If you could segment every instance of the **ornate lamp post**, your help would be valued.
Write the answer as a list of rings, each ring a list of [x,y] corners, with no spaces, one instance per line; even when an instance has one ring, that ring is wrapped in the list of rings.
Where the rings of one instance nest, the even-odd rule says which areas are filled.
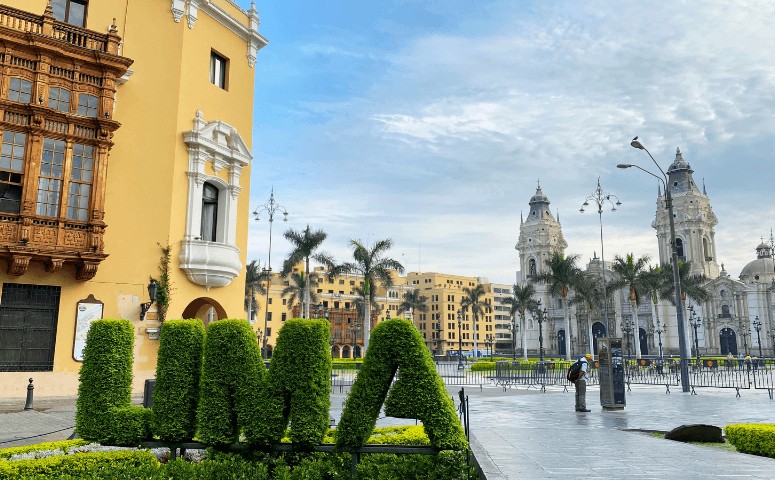
[[[657,319],[657,326],[655,330],[655,333],[657,333],[658,337],[659,356],[661,360],[663,357],[663,346],[661,338],[661,334],[665,332],[664,327],[667,327],[661,323],[659,319]]]
[[[619,198],[615,195],[603,191],[598,177],[597,187],[593,193],[584,201],[580,210],[581,214],[585,212],[584,207],[589,206],[589,202],[595,203],[598,208],[600,229],[601,251],[601,261],[602,267],[601,271],[602,281],[602,287],[604,310],[604,320],[606,327],[606,331],[610,333],[610,328],[608,316],[605,270],[603,233],[602,214],[603,208],[606,204],[610,204],[612,212],[616,211],[617,207],[621,205]],[[613,198],[617,201],[614,203],[612,199]]]
[[[271,258],[272,236],[272,227],[275,214],[281,212],[283,216],[283,221],[286,222],[288,214],[284,207],[275,201],[272,188],[269,201],[268,203],[261,205],[253,212],[256,221],[260,221],[261,214],[267,214],[269,223],[269,242],[267,268],[264,270],[269,274],[267,282],[265,307],[264,332],[266,332],[270,313],[269,310],[269,298],[271,283]],[[264,335],[262,346],[262,358],[267,359],[267,336]]]
[[[542,328],[542,324],[544,321],[548,321],[548,313],[545,307],[543,311],[537,310],[537,320],[539,324],[539,362],[543,365],[544,357],[543,339]]]
[[[493,358],[493,337],[491,334],[487,334],[486,337],[486,341],[488,345],[489,349],[489,354],[491,362]]]
[[[517,335],[519,331],[519,324],[516,323],[516,317],[515,317],[511,327],[512,335],[513,357],[513,362],[516,362],[516,341]]]
[[[458,366],[458,370],[462,370],[465,369],[462,356],[462,309],[458,309],[457,314],[458,336],[458,359],[459,357]]]
[[[437,359],[441,357],[442,353],[441,348],[442,350],[442,340],[441,335],[442,333],[441,322],[439,318],[437,318],[436,321],[436,330],[437,352]]]
[[[631,141],[631,146],[638,149],[644,150],[652,160],[662,174],[662,178],[636,165],[626,164],[618,164],[617,168],[627,168],[634,167],[656,178],[661,181],[665,190],[665,207],[668,212],[670,231],[671,258],[672,264],[674,287],[674,293],[679,341],[680,365],[682,391],[687,394],[690,390],[688,368],[688,358],[686,343],[686,336],[682,302],[679,268],[677,255],[673,205],[671,192],[667,185],[669,181],[665,173],[647,149],[642,145],[637,136]]]
[[[690,325],[693,329],[694,333],[695,355],[697,365],[700,365],[699,345],[698,340],[698,334],[697,330],[702,324],[702,319],[698,316],[691,304],[688,308],[690,312],[690,317],[689,321]]]
[[[761,344],[760,333],[760,332],[762,328],[762,324],[759,320],[759,316],[757,315],[754,322],[752,323],[757,334],[757,339],[759,354],[759,358],[763,357]]]
[[[353,325],[353,326],[349,328],[350,333],[352,333],[353,337],[352,358],[354,359],[356,358],[357,336],[358,333],[360,329],[360,327],[356,321]]]
[[[743,338],[745,356],[749,354],[748,346],[747,343],[746,338],[750,336],[751,334],[750,328],[746,328],[743,324],[740,328],[741,330],[740,336]]]
[[[627,345],[627,352],[628,360],[631,360],[631,347],[630,338],[633,331],[632,325],[627,320],[623,320],[620,324],[621,329],[625,333]]]

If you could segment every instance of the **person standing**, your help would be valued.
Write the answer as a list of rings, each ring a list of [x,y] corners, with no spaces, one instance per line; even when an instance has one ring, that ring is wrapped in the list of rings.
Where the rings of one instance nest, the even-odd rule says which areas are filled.
[[[575,410],[578,412],[589,412],[592,411],[586,408],[586,379],[589,369],[589,363],[593,358],[591,354],[587,353],[584,357],[580,358],[581,368],[578,379],[574,382],[575,388]]]

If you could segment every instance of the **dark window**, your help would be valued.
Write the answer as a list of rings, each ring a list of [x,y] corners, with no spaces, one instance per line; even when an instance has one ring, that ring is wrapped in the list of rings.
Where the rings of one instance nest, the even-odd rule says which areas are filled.
[[[70,109],[70,91],[63,88],[56,87],[52,87],[49,91],[49,95],[48,106],[56,110],[67,113]]]
[[[211,52],[210,65],[210,82],[223,89],[227,89],[227,76],[228,60],[222,56],[214,52]]]
[[[287,313],[283,312],[281,315],[281,321],[284,322],[286,321],[287,317]]]
[[[38,185],[37,206],[36,211],[37,215],[52,217],[57,217],[58,213],[62,187],[63,167],[65,152],[65,142],[61,140],[56,140],[49,138],[44,138],[39,180]]]
[[[201,232],[201,239],[205,241],[215,242],[216,238],[218,203],[218,189],[213,185],[209,183],[204,183],[203,190]]]
[[[51,4],[54,12],[54,16],[56,20],[83,27],[85,26],[86,14],[88,4],[88,0],[52,0]]]
[[[676,247],[676,253],[680,260],[685,260],[684,250],[683,246],[683,242],[681,238],[677,238],[675,239]]]
[[[98,110],[98,99],[96,96],[87,94],[79,94],[78,99],[78,109],[77,114],[81,116],[96,118]]]
[[[11,78],[9,91],[8,95],[8,99],[12,101],[24,103],[30,103],[32,87],[32,82],[19,78]]]
[[[69,192],[67,214],[67,219],[81,221],[87,221],[91,188],[94,151],[94,147],[74,143],[73,150],[72,165],[69,188]]]
[[[0,212],[18,214],[20,211],[20,201],[22,194],[22,174],[25,149],[26,134],[18,132],[8,131],[4,131],[2,141],[2,151],[0,155]]]

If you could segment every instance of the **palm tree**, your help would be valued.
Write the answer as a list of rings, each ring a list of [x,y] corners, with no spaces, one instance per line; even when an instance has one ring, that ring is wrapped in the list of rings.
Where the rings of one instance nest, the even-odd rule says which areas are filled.
[[[632,310],[632,320],[634,325],[633,334],[633,342],[635,346],[636,358],[641,359],[640,338],[640,328],[638,314],[638,306],[643,293],[647,292],[641,282],[641,275],[646,271],[645,269],[650,259],[648,256],[642,256],[636,260],[632,252],[623,257],[616,255],[612,265],[612,270],[616,276],[611,285],[612,289],[629,288],[629,298]]]
[[[538,301],[533,298],[536,293],[534,285],[530,283],[526,283],[522,285],[513,285],[512,290],[512,297],[506,298],[504,302],[510,305],[510,314],[512,318],[512,334],[515,334],[516,313],[519,313],[521,321],[520,323],[521,329],[521,345],[523,352],[523,359],[527,362],[526,333],[526,321],[525,317],[526,311],[532,311],[539,307]],[[516,354],[516,338],[513,337],[514,359]]]
[[[310,295],[310,288],[308,279],[310,270],[310,259],[314,259],[329,268],[333,266],[334,262],[332,257],[325,253],[315,253],[327,236],[325,232],[321,230],[312,231],[308,225],[304,231],[300,232],[290,229],[284,233],[284,237],[291,242],[293,248],[283,263],[283,274],[287,274],[291,272],[294,266],[300,262],[304,261],[304,270],[302,276],[304,288],[304,296],[302,318],[309,318],[309,313],[311,300]]]
[[[658,266],[649,266],[648,270],[643,271],[640,276],[640,284],[642,285],[644,293],[649,296],[652,311],[653,325],[655,329],[661,328],[658,305],[660,300],[664,298],[662,294],[664,280],[662,268]],[[661,354],[661,346],[660,351]]]
[[[691,261],[686,261],[678,260],[679,279],[681,290],[681,299],[685,300],[687,296],[699,304],[710,299],[710,293],[705,287],[708,281],[706,275],[691,275]],[[661,267],[663,282],[661,293],[662,298],[668,299],[675,306],[674,281],[672,266],[666,265]]]
[[[579,257],[578,255],[570,255],[566,257],[562,252],[556,252],[545,262],[548,269],[547,272],[537,274],[533,276],[534,281],[545,283],[548,285],[548,290],[551,295],[560,296],[562,300],[564,315],[565,341],[566,359],[571,361],[570,339],[571,335],[570,328],[570,319],[567,299],[569,291],[574,288],[579,283],[581,275],[581,270],[577,267],[576,263]]]
[[[422,312],[426,312],[428,309],[427,302],[429,298],[421,294],[419,289],[414,289],[414,290],[403,293],[403,299],[398,308],[399,311],[411,310],[412,321],[414,324],[414,314],[415,310]]]
[[[332,271],[356,274],[363,278],[363,290],[365,303],[364,307],[364,355],[368,348],[371,326],[371,303],[374,298],[376,284],[380,284],[386,288],[392,287],[393,283],[391,271],[395,271],[400,274],[404,272],[403,264],[394,259],[385,257],[386,253],[392,246],[392,240],[386,239],[375,242],[370,249],[359,240],[350,240],[353,248],[353,262],[347,262],[337,267],[330,263]]]
[[[477,335],[476,328],[478,316],[484,314],[484,302],[481,298],[485,293],[483,286],[479,283],[475,288],[463,287],[463,295],[461,299],[460,306],[466,311],[470,306],[473,317],[473,327],[472,331],[473,339],[473,352],[474,360],[478,359],[477,340]]]
[[[570,306],[580,304],[585,306],[586,313],[587,333],[590,349],[590,353],[594,353],[594,339],[592,335],[592,311],[596,308],[602,308],[604,301],[600,285],[600,280],[597,274],[593,274],[590,272],[583,272],[579,282],[575,285],[573,298],[569,302]],[[612,333],[606,332],[609,337]]]
[[[292,307],[298,303],[303,307],[303,300],[309,284],[316,285],[316,278],[313,274],[310,279],[308,277],[309,282],[305,282],[305,277],[300,273],[294,272],[290,274],[289,281],[289,285],[284,288],[281,292],[281,297],[288,297],[288,301],[289,307]],[[314,303],[318,303],[318,297],[316,293],[310,290],[309,295],[310,302]],[[303,310],[300,307],[300,314],[303,314],[301,310]]]
[[[261,270],[260,266],[256,260],[252,260],[246,267],[245,294],[244,307],[248,317],[248,321],[252,321],[252,317],[253,313],[258,311],[259,304],[256,298],[256,294],[263,295],[267,294],[267,289],[264,285],[264,281],[269,287],[269,281],[271,278],[270,272],[265,270]]]

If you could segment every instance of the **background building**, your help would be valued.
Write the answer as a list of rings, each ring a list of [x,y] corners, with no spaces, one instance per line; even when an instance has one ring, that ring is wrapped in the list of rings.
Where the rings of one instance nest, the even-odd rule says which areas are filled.
[[[267,43],[257,30],[259,18],[254,8],[246,13],[228,0],[195,2],[52,0],[10,0],[0,7],[0,102],[3,145],[0,163],[0,246],[2,294],[0,309],[0,381],[9,387],[0,394],[17,395],[33,370],[38,395],[75,394],[83,341],[90,322],[98,318],[128,318],[135,327],[135,389],[154,374],[160,318],[200,318],[206,322],[225,317],[243,317],[245,251],[247,230],[254,73],[257,51]],[[148,285],[153,276],[161,285],[155,302],[141,320],[142,305],[150,303]]]

